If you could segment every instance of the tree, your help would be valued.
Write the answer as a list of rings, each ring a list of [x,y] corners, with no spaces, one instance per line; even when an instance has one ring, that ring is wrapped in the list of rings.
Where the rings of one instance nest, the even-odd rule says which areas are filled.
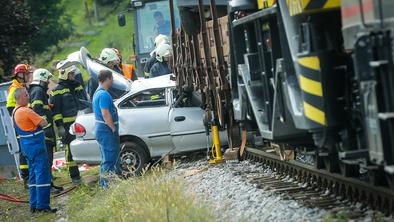
[[[68,37],[72,31],[72,20],[64,15],[64,5],[62,1],[54,0],[8,0],[7,4],[3,4],[0,8],[0,70],[0,81],[8,80],[14,66],[19,63],[23,62],[27,63],[31,61],[33,55],[43,52],[50,46],[56,45],[61,40]]]
[[[64,15],[64,9],[65,5],[62,1],[54,0],[26,0],[27,4],[30,10],[31,17],[31,21],[36,28],[37,26],[37,31],[33,34],[32,39],[29,45],[32,52],[37,53],[43,52],[49,46],[57,44],[59,40],[66,38],[71,34],[72,30],[72,24],[71,19]]]
[[[29,48],[29,44],[31,40],[31,34],[37,31],[37,28],[32,24],[29,12],[28,7],[23,0],[9,0],[7,4],[3,4],[0,8],[0,28],[1,32],[0,37],[0,63],[4,74],[0,76],[1,81],[6,80],[3,78],[11,74],[13,68],[17,63],[30,60],[32,54],[30,53]]]

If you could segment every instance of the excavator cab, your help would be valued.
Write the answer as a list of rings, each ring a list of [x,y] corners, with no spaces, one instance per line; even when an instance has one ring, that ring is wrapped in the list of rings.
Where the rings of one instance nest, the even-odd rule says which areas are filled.
[[[154,50],[155,46],[154,41],[156,36],[160,34],[165,35],[170,39],[171,33],[171,22],[169,1],[165,0],[148,0],[140,1],[132,0],[129,5],[127,11],[134,11],[134,31],[132,39],[135,56],[134,56],[138,73],[139,76],[143,76],[143,71],[145,64],[150,56],[150,53]],[[118,22],[119,26],[126,26],[126,20],[124,12],[118,14]],[[174,7],[175,23],[176,28],[179,28],[180,24],[179,19],[179,13],[176,7]]]

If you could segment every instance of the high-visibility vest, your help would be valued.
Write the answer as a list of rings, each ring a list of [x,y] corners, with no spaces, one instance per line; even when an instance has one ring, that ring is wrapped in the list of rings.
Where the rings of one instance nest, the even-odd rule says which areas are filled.
[[[16,106],[16,102],[14,96],[14,92],[19,88],[24,87],[26,86],[22,83],[19,83],[16,79],[12,80],[12,83],[8,89],[8,95],[6,105],[7,108],[11,107],[15,107]]]
[[[127,78],[131,80],[132,80],[133,70],[134,68],[132,64],[122,64],[122,67],[123,75]]]

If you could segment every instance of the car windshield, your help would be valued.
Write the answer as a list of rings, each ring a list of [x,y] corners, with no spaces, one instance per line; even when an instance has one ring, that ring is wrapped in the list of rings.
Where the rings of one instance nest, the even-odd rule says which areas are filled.
[[[144,7],[137,10],[138,37],[138,44],[140,53],[147,53],[151,52],[154,48],[154,38],[159,34],[167,35],[169,38],[171,34],[171,26],[169,5],[168,1],[160,1],[154,2],[146,3]],[[179,16],[178,11],[176,6],[175,8],[175,22],[177,29],[179,26]],[[174,4],[176,5],[176,0]]]

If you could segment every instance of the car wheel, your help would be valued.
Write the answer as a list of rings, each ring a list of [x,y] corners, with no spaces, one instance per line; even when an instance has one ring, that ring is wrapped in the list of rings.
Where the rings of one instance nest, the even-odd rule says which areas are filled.
[[[120,167],[122,174],[126,177],[134,175],[140,175],[143,169],[144,169],[148,162],[148,156],[144,148],[139,144],[138,143],[129,141],[130,142],[125,142],[120,144],[121,148],[119,162],[120,160]]]

